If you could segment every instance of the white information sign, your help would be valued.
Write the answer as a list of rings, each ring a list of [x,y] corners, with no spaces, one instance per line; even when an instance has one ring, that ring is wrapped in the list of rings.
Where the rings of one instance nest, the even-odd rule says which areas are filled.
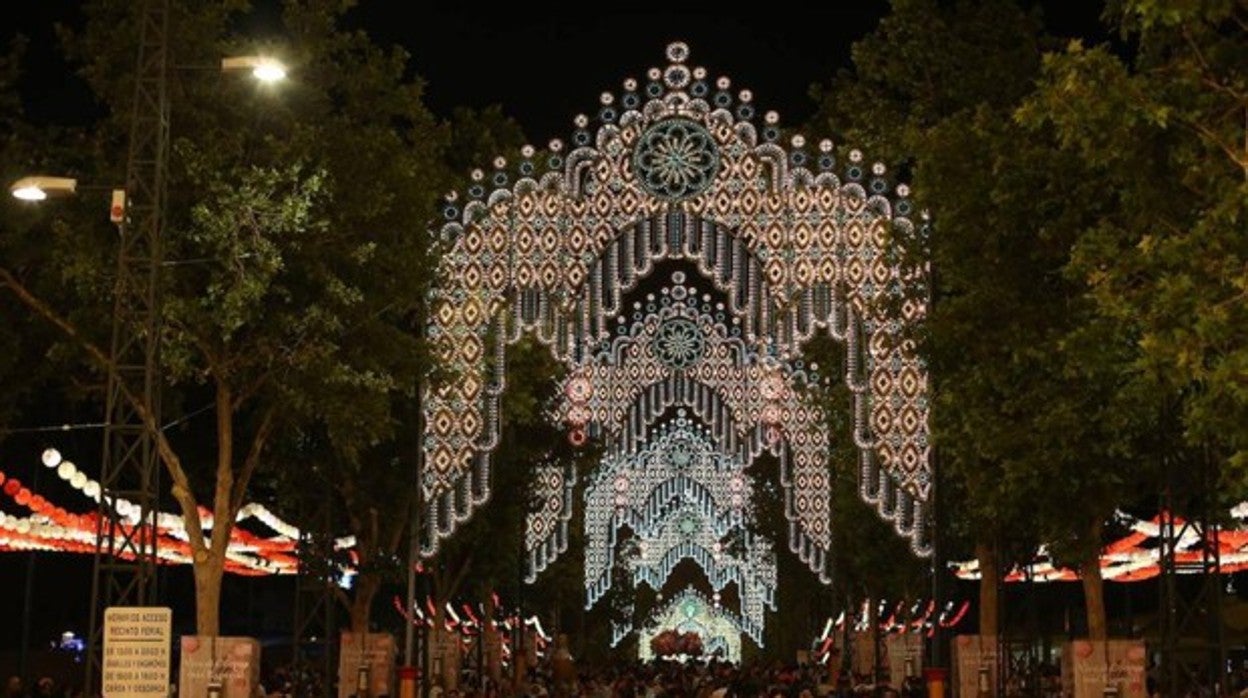
[[[170,659],[172,610],[166,607],[111,607],[105,610],[103,644],[102,691],[104,698],[164,698],[169,694],[170,680]]]

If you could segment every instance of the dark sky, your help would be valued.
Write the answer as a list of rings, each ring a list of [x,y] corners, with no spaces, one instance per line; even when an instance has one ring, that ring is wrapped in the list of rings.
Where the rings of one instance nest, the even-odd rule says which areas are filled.
[[[478,3],[436,3],[435,7],[391,0],[364,0],[348,14],[351,23],[369,32],[379,43],[404,45],[413,56],[414,69],[426,79],[429,104],[443,117],[456,105],[480,107],[496,103],[517,120],[535,143],[569,135],[573,115],[596,111],[598,95],[607,89],[617,93],[625,76],[641,77],[647,68],[662,64],[664,46],[672,40],[686,40],[692,51],[690,63],[707,67],[711,76],[728,75],[736,88],[751,88],[760,111],[777,110],[786,124],[799,123],[813,111],[808,89],[848,65],[851,42],[869,33],[888,9],[888,0],[829,1],[800,4],[763,1],[747,12],[731,12],[698,3],[651,5],[619,1],[609,9],[575,12],[529,3],[521,10],[488,11]],[[32,59],[47,72],[66,71],[54,52],[53,22],[80,22],[79,0],[43,0],[13,4],[0,25],[4,39],[21,30],[32,38]],[[1082,0],[1039,0],[1054,34],[1085,35],[1097,31],[1099,4]],[[33,113],[40,118],[65,119],[55,112],[83,91],[71,80],[42,80],[26,91]],[[259,0],[258,6],[274,5],[268,0]]]
[[[438,2],[433,9],[420,9],[418,19],[404,18],[411,6],[396,2],[363,2],[350,17],[380,42],[402,44],[412,53],[417,72],[427,79],[429,105],[441,115],[457,104],[479,107],[498,102],[523,128],[536,145],[570,133],[576,113],[594,114],[602,91],[619,92],[624,77],[643,77],[648,67],[665,65],[663,47],[676,39],[691,46],[690,64],[706,67],[711,77],[729,76],[735,89],[752,89],[759,112],[778,110],[784,123],[800,123],[814,111],[809,88],[849,65],[852,42],[868,34],[888,12],[889,0],[828,0],[800,3],[764,0],[743,11],[726,11],[724,3],[597,3],[593,12],[571,12],[534,3],[516,3],[524,10],[484,11],[478,4]],[[1039,0],[1051,32],[1062,36],[1099,35],[1099,3],[1088,0]]]
[[[810,3],[823,8],[798,14],[778,10],[748,13],[631,10],[564,16],[546,12],[500,16],[462,10],[437,12],[432,21],[406,22],[393,17],[393,5],[375,3],[356,12],[378,39],[403,43],[412,53],[418,72],[427,77],[431,106],[439,112],[456,103],[477,106],[497,102],[524,127],[529,136],[539,143],[570,132],[575,114],[596,112],[600,93],[609,90],[618,94],[624,77],[644,78],[646,68],[666,65],[663,48],[673,40],[684,40],[691,48],[690,64],[705,66],[712,78],[726,74],[737,88],[751,88],[761,110],[778,109],[789,124],[810,113],[809,85],[827,78],[848,62],[851,41],[868,33],[888,9],[884,0],[866,0],[854,3],[836,2]]]

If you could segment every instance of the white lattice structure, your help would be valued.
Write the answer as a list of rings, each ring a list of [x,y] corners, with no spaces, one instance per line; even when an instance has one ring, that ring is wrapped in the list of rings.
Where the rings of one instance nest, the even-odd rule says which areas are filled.
[[[626,524],[642,539],[667,536],[674,513],[700,517],[708,536],[740,526],[750,513],[724,485],[766,452],[779,459],[791,548],[825,581],[833,520],[827,420],[810,393],[819,371],[802,363],[803,345],[820,331],[843,343],[847,360],[841,379],[850,390],[862,495],[922,554],[927,554],[926,506],[930,493],[927,372],[908,331],[926,314],[926,265],[909,253],[921,243],[926,227],[914,224],[906,187],[889,184],[883,164],[867,165],[857,150],[840,156],[829,141],[808,150],[801,135],[782,143],[775,114],[756,119],[752,94],[687,63],[689,49],[680,42],[667,47],[668,64],[602,97],[595,124],[579,115],[570,142],[553,141],[545,153],[526,146],[518,163],[496,160],[494,172],[476,172],[466,192],[449,196],[438,235],[444,248],[431,296],[428,336],[441,371],[425,392],[425,555],[490,496],[490,461],[500,439],[500,400],[507,376],[506,347],[527,333],[537,337],[567,369],[554,417],[566,425],[572,444],[600,438],[608,453],[586,497],[592,552],[586,568],[591,601],[610,573],[616,531]],[[565,482],[543,473],[544,503],[527,543],[531,576],[557,555],[568,496]],[[679,411],[710,457],[696,475],[671,466],[684,445],[658,446]],[[713,556],[698,561],[717,582],[748,566],[755,586],[775,587],[747,555],[736,568]],[[659,576],[668,566],[660,558],[635,568]],[[655,545],[667,554],[685,543]]]
[[[674,630],[679,633],[693,632],[701,636],[705,655],[716,655],[721,661],[741,662],[741,634],[747,634],[738,617],[691,589],[685,589],[657,610],[646,627],[639,629],[639,660],[650,661],[653,657],[650,640],[663,631]],[[761,647],[761,637],[753,638]]]

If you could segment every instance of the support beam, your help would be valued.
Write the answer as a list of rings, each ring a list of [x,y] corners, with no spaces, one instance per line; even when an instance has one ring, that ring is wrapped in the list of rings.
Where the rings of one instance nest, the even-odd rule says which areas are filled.
[[[140,31],[134,96],[132,106],[126,174],[127,206],[120,224],[104,434],[100,481],[101,493],[92,586],[92,606],[84,686],[86,691],[99,694],[104,613],[109,606],[140,606],[154,603],[160,469],[153,428],[159,428],[161,413],[160,322],[162,246],[169,152],[169,0],[146,0],[139,13]],[[127,499],[138,508],[130,517],[116,510],[116,502]]]

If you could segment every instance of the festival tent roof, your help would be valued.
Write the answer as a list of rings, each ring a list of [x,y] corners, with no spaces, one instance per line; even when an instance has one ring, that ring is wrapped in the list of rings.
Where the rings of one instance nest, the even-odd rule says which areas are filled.
[[[0,552],[45,551],[94,554],[96,550],[97,530],[100,524],[101,486],[53,450],[44,453],[43,463],[82,496],[79,505],[66,508],[49,500],[20,481],[0,471]],[[282,520],[262,504],[250,503],[240,507],[227,549],[225,571],[235,574],[254,576],[296,573],[298,568],[296,553],[300,532],[298,528]],[[156,553],[159,562],[165,564],[191,564],[191,553],[184,520],[180,514],[157,512],[156,517],[157,538]],[[110,503],[123,526],[139,525],[140,507],[125,499],[118,498]],[[353,536],[335,539],[335,548],[347,551],[355,545]],[[199,515],[205,529],[213,527],[213,513],[201,506]]]
[[[1181,572],[1194,572],[1207,569],[1205,555],[1217,550],[1221,573],[1228,574],[1248,569],[1248,530],[1243,523],[1248,514],[1248,503],[1241,503],[1230,512],[1240,523],[1235,527],[1208,527],[1202,532],[1181,517],[1175,516],[1173,523],[1177,538],[1175,549],[1175,568]],[[1102,576],[1106,581],[1131,582],[1151,579],[1160,575],[1162,549],[1160,536],[1163,516],[1159,514],[1146,521],[1118,511],[1115,519],[1130,532],[1105,546],[1100,561]],[[1078,581],[1078,572],[1069,568],[1055,565],[1046,548],[1042,547],[1031,564],[1015,566],[1003,579],[1007,582],[1018,582],[1030,580],[1035,582]],[[978,560],[948,563],[959,579],[975,580],[980,578]]]

